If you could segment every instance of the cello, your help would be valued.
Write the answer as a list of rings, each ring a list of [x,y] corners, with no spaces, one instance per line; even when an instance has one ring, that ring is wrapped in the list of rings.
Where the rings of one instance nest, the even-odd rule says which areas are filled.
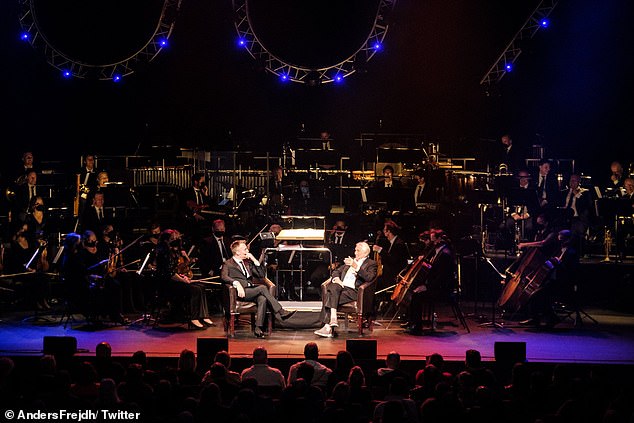
[[[506,270],[510,277],[500,297],[497,302],[498,306],[514,313],[518,311],[527,304],[533,294],[541,288],[549,278],[555,268],[559,263],[559,259],[554,257],[547,259],[541,251],[537,248],[533,248],[518,258],[509,268],[516,266],[516,270],[511,273]]]
[[[397,275],[398,281],[395,286],[392,294],[391,299],[398,306],[404,303],[407,304],[410,296],[407,295],[413,281],[421,275],[425,280],[431,268],[431,264],[426,260],[426,256],[422,255],[412,262],[412,264]]]

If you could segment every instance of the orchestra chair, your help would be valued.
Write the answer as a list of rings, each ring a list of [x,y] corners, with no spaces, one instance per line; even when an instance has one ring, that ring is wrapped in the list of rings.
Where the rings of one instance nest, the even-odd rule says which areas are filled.
[[[437,319],[436,308],[436,304],[443,303],[450,307],[455,318],[463,327],[467,333],[470,333],[470,329],[466,321],[465,315],[463,313],[459,303],[459,294],[456,289],[449,293],[438,293],[434,295],[425,296],[423,311],[423,321],[427,321],[430,322],[431,332],[435,332]]]
[[[375,295],[377,278],[367,282],[359,286],[357,293],[357,301],[355,301],[339,305],[337,309],[338,314],[343,314],[342,325],[342,329],[346,332],[348,332],[349,315],[353,315],[357,323],[357,330],[359,335],[362,336],[364,327],[364,318],[367,319],[367,324],[369,332],[373,332],[374,304],[374,299]],[[328,284],[332,282],[330,278],[321,284],[321,292],[322,298],[325,298]]]
[[[235,337],[235,324],[240,315],[250,315],[250,321],[251,329],[254,330],[255,326],[255,319],[257,311],[257,303],[252,301],[243,301],[238,297],[236,288],[227,284],[223,284],[223,302],[224,314],[223,323],[225,331],[228,337]],[[272,296],[276,296],[276,287],[274,283],[267,278],[259,279],[253,278],[253,284],[266,284]],[[267,322],[266,334],[271,335],[273,324],[273,317],[269,309],[267,309],[265,318]]]

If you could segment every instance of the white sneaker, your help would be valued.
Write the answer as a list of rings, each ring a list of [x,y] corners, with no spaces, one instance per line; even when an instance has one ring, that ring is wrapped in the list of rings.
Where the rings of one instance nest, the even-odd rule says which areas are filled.
[[[339,327],[337,319],[331,321],[330,326],[332,328],[337,328]]]
[[[195,327],[199,328],[203,328],[204,326],[200,321],[196,320],[191,320],[191,324]]]
[[[203,319],[203,323],[204,323],[210,326],[213,326],[214,324],[212,320],[208,318],[204,318],[206,319]]]
[[[331,338],[333,337],[332,332],[331,325],[327,324],[325,324],[321,329],[314,331],[314,335],[315,334],[319,336],[327,338]]]

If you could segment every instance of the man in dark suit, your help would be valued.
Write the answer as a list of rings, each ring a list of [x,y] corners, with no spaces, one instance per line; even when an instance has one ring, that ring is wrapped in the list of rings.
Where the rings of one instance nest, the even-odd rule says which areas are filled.
[[[593,211],[593,207],[591,195],[589,190],[581,187],[580,184],[581,179],[579,175],[572,174],[569,180],[569,189],[563,192],[563,207],[566,213],[566,218],[569,219],[569,226],[572,233],[573,241],[576,245],[581,246],[582,241],[589,226]]]
[[[414,188],[414,193],[413,198],[414,200],[414,204],[427,203],[439,201],[434,188],[430,184],[427,180],[425,173],[421,170],[416,170],[413,175],[416,184]]]
[[[558,205],[557,203],[559,199],[559,189],[556,175],[551,172],[551,162],[547,159],[542,159],[539,163],[539,170],[537,180],[537,194],[541,211],[542,212],[551,212]]]
[[[254,332],[255,336],[261,338],[263,334],[262,328],[264,324],[265,311],[268,303],[276,315],[284,321],[293,315],[296,311],[288,311],[283,309],[281,305],[271,294],[267,286],[254,284],[253,278],[265,278],[265,267],[249,252],[247,244],[245,240],[236,240],[231,245],[232,257],[224,262],[221,272],[221,278],[223,282],[232,286],[237,289],[237,294],[240,299],[244,301],[257,302],[256,325]]]
[[[84,210],[81,221],[81,226],[83,231],[89,230],[95,233],[101,234],[104,227],[108,224],[112,224],[112,213],[104,208],[105,201],[103,192],[98,192],[94,194],[92,201],[92,205]]]
[[[192,175],[192,180],[191,178],[192,185],[184,191],[182,197],[188,217],[192,217],[196,221],[203,221],[204,217],[199,213],[201,209],[209,208],[209,192],[205,180],[205,175],[201,171]]]
[[[420,334],[422,330],[422,322],[423,306],[426,300],[431,301],[436,301],[448,298],[455,284],[455,270],[456,266],[454,257],[443,230],[431,230],[430,237],[435,249],[435,254],[431,260],[431,267],[426,277],[425,281],[413,281],[412,296],[409,312],[409,326],[406,327],[406,332],[415,335]]]
[[[373,251],[377,252],[380,256],[383,268],[382,275],[377,284],[377,289],[382,289],[394,284],[398,273],[405,268],[410,257],[409,251],[407,246],[400,236],[401,228],[393,221],[389,220],[384,223],[383,232],[384,238],[380,238],[377,244],[373,245]]]
[[[31,200],[33,198],[40,195],[37,184],[37,174],[35,170],[27,170],[23,185],[18,185],[15,191],[16,195],[13,209],[14,217],[15,221],[24,222],[26,218]]]
[[[213,223],[211,236],[203,239],[201,245],[201,252],[199,262],[201,273],[205,275],[215,276],[220,274],[223,263],[232,256],[226,240],[225,222],[221,219],[216,219]]]
[[[320,329],[314,332],[316,335],[329,338],[333,336],[333,332],[332,328],[338,327],[337,314],[337,306],[358,300],[357,299],[357,293],[359,286],[366,282],[373,280],[377,274],[377,263],[368,257],[371,251],[369,245],[364,242],[358,242],[355,248],[355,258],[348,257],[344,259],[344,264],[333,272],[331,281],[327,282],[327,288],[326,295],[322,300],[322,307],[321,316],[324,326]]]

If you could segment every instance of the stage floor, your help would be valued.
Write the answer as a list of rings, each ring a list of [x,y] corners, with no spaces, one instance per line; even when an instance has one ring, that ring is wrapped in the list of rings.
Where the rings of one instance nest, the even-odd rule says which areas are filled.
[[[380,320],[373,333],[365,335],[364,339],[377,339],[378,357],[382,358],[391,351],[398,351],[404,360],[417,360],[435,352],[441,353],[446,360],[457,361],[463,360],[465,351],[471,348],[478,349],[485,360],[494,360],[494,342],[526,342],[527,361],[540,362],[634,364],[634,315],[599,309],[585,310],[598,321],[598,325],[585,318],[581,327],[575,328],[572,320],[565,320],[550,331],[520,327],[514,322],[504,322],[502,327],[481,326],[483,319],[466,317],[472,333],[467,333],[446,309],[441,313],[437,332],[414,337],[404,333],[396,320],[388,328],[389,320]],[[23,321],[24,313],[4,314],[0,323],[0,355],[41,355],[43,336],[71,336],[76,337],[80,353],[93,354],[98,343],[104,341],[110,342],[115,356],[128,356],[138,350],[144,350],[149,356],[164,357],[175,357],[185,348],[195,350],[198,337],[225,337],[221,317],[217,316],[213,319],[217,326],[201,330],[189,330],[183,325],[161,325],[157,327],[139,324],[94,329],[87,327],[81,319],[65,329],[59,322],[60,316],[49,315],[51,322]],[[236,327],[236,337],[229,340],[229,351],[233,357],[250,357],[254,347],[261,345],[266,346],[270,357],[285,358],[302,358],[304,344],[312,340],[318,343],[321,357],[334,357],[339,350],[345,349],[345,340],[358,338],[355,324],[351,322],[348,333],[341,333],[333,339],[319,338],[313,334],[314,328],[300,329],[277,329],[269,336],[263,339],[254,338],[245,323]],[[472,311],[468,304],[463,304],[463,311],[467,314]],[[307,309],[300,313],[312,313]],[[130,319],[140,317],[129,315]]]

